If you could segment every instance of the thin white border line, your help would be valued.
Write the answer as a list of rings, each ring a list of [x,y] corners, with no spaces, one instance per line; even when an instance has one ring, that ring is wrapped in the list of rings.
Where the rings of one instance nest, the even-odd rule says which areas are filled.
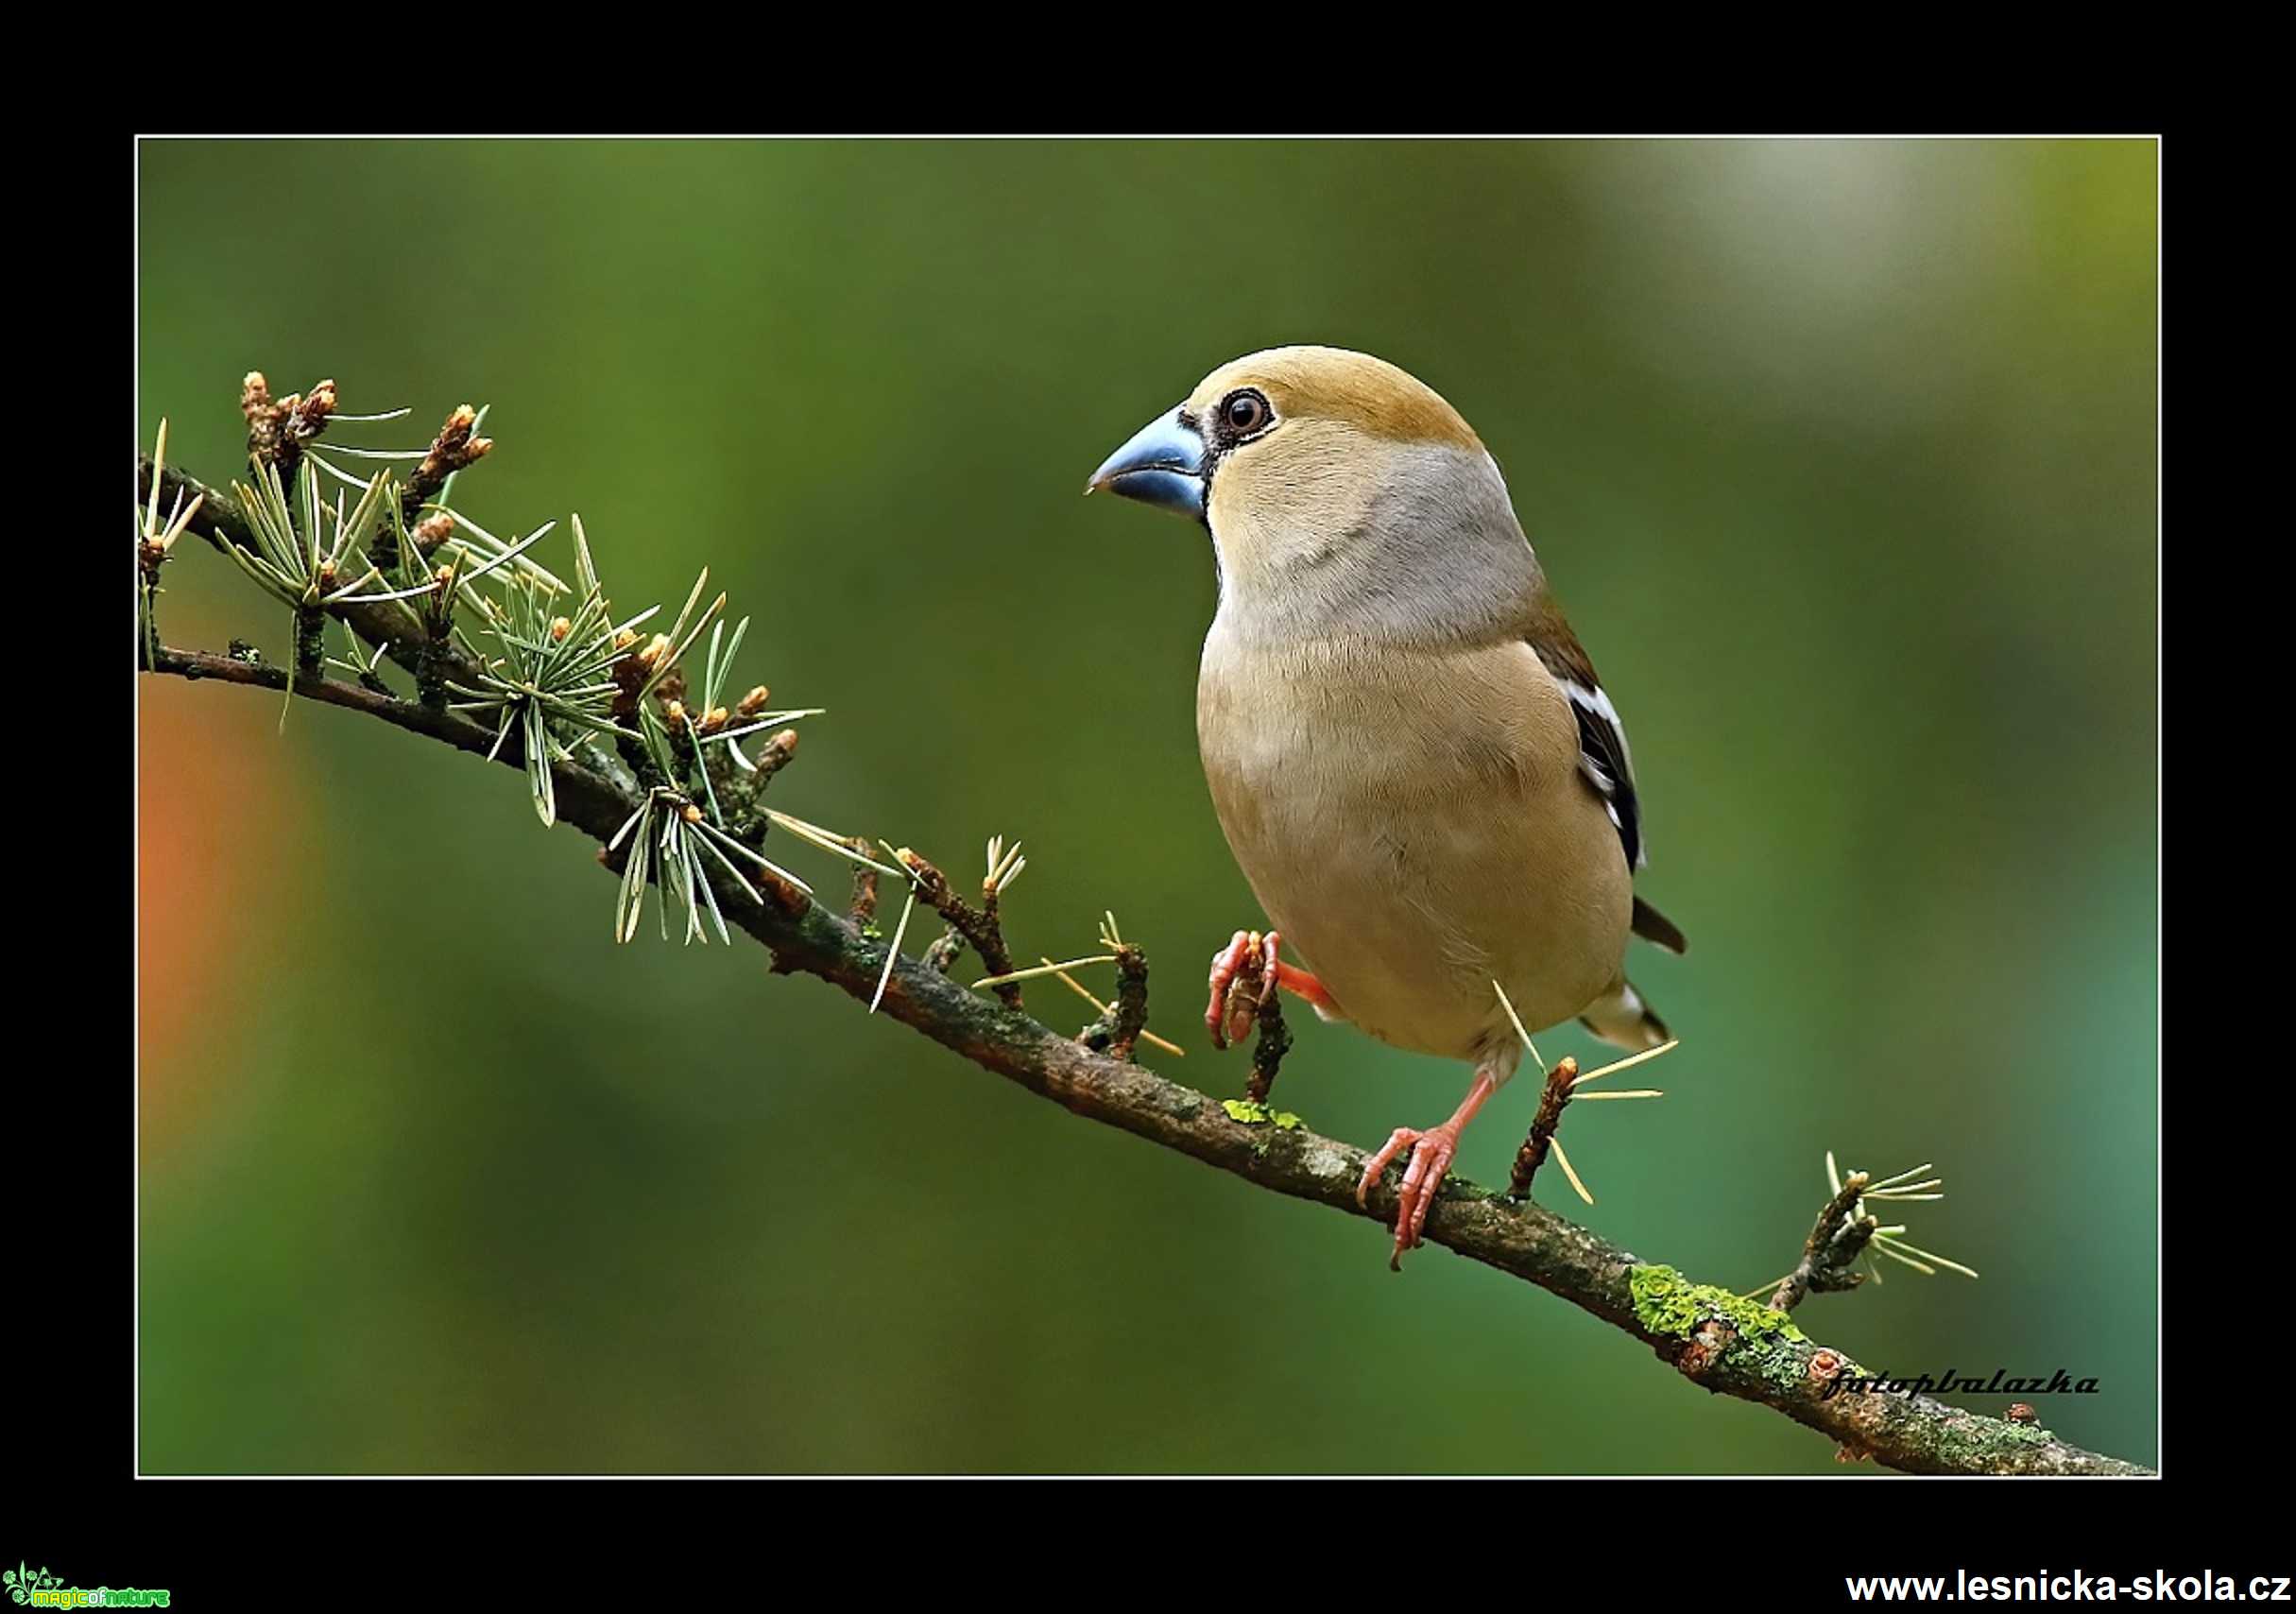
[[[2151,140],[2153,150],[2153,1468],[2167,1472],[2167,1382],[2163,1374],[2165,1321],[2161,1313],[2161,1252],[2165,1247],[2165,1120],[2163,1067],[2168,1053],[2161,1020],[2161,903],[2163,900],[2163,524],[2168,459],[2161,430],[2165,330],[2162,222],[2168,208],[2161,181],[2161,134],[2142,135],[1009,135],[1033,140],[1183,140],[1243,138],[1311,140]],[[129,1311],[136,1336],[129,1470],[137,1479],[283,1479],[518,1481],[522,1479],[705,1481],[730,1479],[836,1479],[843,1481],[959,1479],[1551,1479],[1555,1481],[1674,1479],[1836,1484],[1831,1474],[775,1474],[762,1470],[734,1474],[146,1474],[143,1470],[143,789],[130,793],[135,850],[135,913],[128,928],[136,951],[129,991],[135,1012],[135,1056],[129,1070],[133,1180],[128,1189],[136,1217],[129,1270]],[[1006,135],[177,135],[139,133],[135,146],[149,140],[993,140]],[[136,375],[129,386],[129,433],[143,444],[143,299],[130,292]],[[131,160],[131,197],[135,287],[143,287],[143,163]],[[143,676],[130,659],[128,677],[138,785],[143,779]],[[2003,1479],[1984,1474],[1935,1474],[1931,1479]],[[2063,1479],[2044,1474],[2018,1474],[2008,1479]]]

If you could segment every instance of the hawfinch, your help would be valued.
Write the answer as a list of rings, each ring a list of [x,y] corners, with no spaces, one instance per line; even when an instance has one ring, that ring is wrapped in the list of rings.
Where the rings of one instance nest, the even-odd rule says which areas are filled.
[[[1631,889],[1645,849],[1625,731],[1516,518],[1497,462],[1449,403],[1397,367],[1355,352],[1306,345],[1260,352],[1212,370],[1183,404],[1140,430],[1100,467],[1088,485],[1181,513],[1207,526],[1217,561],[1220,604],[1203,647],[1196,704],[1201,760],[1226,840],[1270,921],[1261,977],[1386,1043],[1472,1063],[1473,1085],[1448,1122],[1396,1130],[1362,1176],[1359,1201],[1401,1149],[1412,1148],[1399,1196],[1395,1254],[1415,1245],[1465,1125],[1516,1070],[1528,1033],[1577,1017],[1601,1039],[1633,1051],[1658,1046],[1669,1035],[1622,968],[1629,932],[1681,953],[1682,934]],[[1249,1028],[1249,1012],[1225,1027],[1225,990],[1256,947],[1242,931],[1214,960],[1209,1021],[1216,1044]],[[1313,970],[1278,957],[1280,940]]]

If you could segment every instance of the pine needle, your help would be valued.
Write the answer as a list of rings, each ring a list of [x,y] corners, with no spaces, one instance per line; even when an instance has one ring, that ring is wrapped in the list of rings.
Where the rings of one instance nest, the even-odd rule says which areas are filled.
[[[1600,1078],[1626,1070],[1672,1051],[1680,1045],[1680,1040],[1676,1039],[1614,1062],[1576,1077],[1572,1085],[1574,1089]],[[1587,1094],[1579,1096],[1591,1097],[1604,1096],[1598,1094]]]
[[[1064,970],[1093,964],[1116,962],[1114,954],[1101,954],[1082,957],[1056,964],[1048,961],[1045,965],[985,977],[971,984],[975,989],[1033,979],[1058,973]]]
[[[1103,1016],[1110,1012],[1108,1006],[1047,956],[1040,955],[1040,963],[1052,969],[1056,978],[1089,1004]],[[1139,1034],[1142,1040],[1148,1041],[1178,1057],[1185,1057],[1185,1050],[1154,1033],[1143,1028]]]
[[[1937,1265],[1974,1279],[1979,1277],[1976,1271],[1962,1264],[1895,1238],[1885,1239],[1877,1232],[1873,1242],[1884,1245],[1893,1254],[1902,1250]]]
[[[1596,1203],[1595,1196],[1591,1193],[1570,1163],[1557,1138],[1551,1136],[1549,1140],[1550,1150],[1574,1189],[1587,1205],[1591,1207]]]
[[[916,890],[913,884],[906,893],[900,917],[887,952],[887,956],[867,1012],[873,1016],[880,1004],[900,954],[900,946],[916,902]]]
[[[1910,1179],[1934,1169],[1934,1162],[1927,1162],[1885,1178],[1869,1183],[1866,1191],[1869,1194],[1877,1190],[1887,1190],[1905,1183]],[[1839,1184],[1835,1192],[1839,1192]]]
[[[1492,984],[1499,1001],[1524,1047],[1536,1066],[1543,1072],[1546,1065],[1514,1006],[1500,984],[1494,977]],[[1587,1203],[1593,1203],[1590,1196]]]

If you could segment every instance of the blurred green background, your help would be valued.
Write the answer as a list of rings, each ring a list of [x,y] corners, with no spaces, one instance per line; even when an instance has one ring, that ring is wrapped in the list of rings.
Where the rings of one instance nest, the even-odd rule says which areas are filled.
[[[1435,386],[1479,428],[1632,730],[1654,859],[1640,884],[1693,938],[1687,959],[1637,948],[1635,975],[1684,1038],[1655,1103],[1574,1114],[1569,1145],[1600,1205],[1541,1196],[1645,1257],[1742,1289],[1790,1266],[1824,1194],[1823,1151],[1883,1172],[1935,1159],[1951,1197],[1909,1208],[1911,1239],[1980,1269],[1811,1299],[1812,1331],[1885,1370],[2094,1375],[2102,1392],[2042,1406],[2064,1435],[2139,1461],[2156,1458],[2155,147],[2149,142],[1289,143],[149,142],[141,148],[141,425],[210,481],[243,471],[238,378],[261,367],[281,393],[336,377],[347,411],[414,404],[413,420],[330,434],[378,447],[418,446],[455,403],[488,404],[496,449],[457,499],[497,532],[581,512],[617,605],[678,600],[703,563],[754,623],[744,669],[791,704],[823,705],[776,800],[969,868],[991,832],[1026,843],[1007,925],[1023,954],[1084,953],[1106,906],[1154,961],[1153,1025],[1189,1049],[1145,1062],[1221,1095],[1245,1073],[1201,1035],[1203,960],[1256,910],[1210,812],[1193,747],[1193,666],[1215,591],[1205,540],[1181,521],[1078,491],[1103,455],[1230,356],[1299,340],[1373,351]],[[577,833],[540,830],[517,776],[355,717],[244,690],[146,683],[142,692],[141,1460],[146,1471],[1840,1471],[1825,1440],[1757,1408],[1709,1397],[1566,1303],[1431,1246],[1391,1276],[1382,1233],[1069,1117],[806,978],[768,978],[760,949],[610,943],[614,885]],[[1449,1113],[1465,1073],[1303,1016],[1278,1099],[1359,1144]],[[205,547],[186,544],[163,606],[170,642],[287,653],[286,621]],[[1534,1102],[1517,1082],[1467,1135],[1460,1170],[1501,1179]],[[1066,1030],[1089,1011],[1046,982],[1031,1006]]]

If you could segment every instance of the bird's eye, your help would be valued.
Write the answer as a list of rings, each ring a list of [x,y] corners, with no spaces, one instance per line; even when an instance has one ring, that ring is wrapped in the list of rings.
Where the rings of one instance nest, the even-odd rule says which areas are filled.
[[[1229,434],[1241,436],[1257,430],[1269,420],[1271,411],[1264,398],[1256,391],[1245,389],[1230,394],[1221,404],[1221,418]]]

